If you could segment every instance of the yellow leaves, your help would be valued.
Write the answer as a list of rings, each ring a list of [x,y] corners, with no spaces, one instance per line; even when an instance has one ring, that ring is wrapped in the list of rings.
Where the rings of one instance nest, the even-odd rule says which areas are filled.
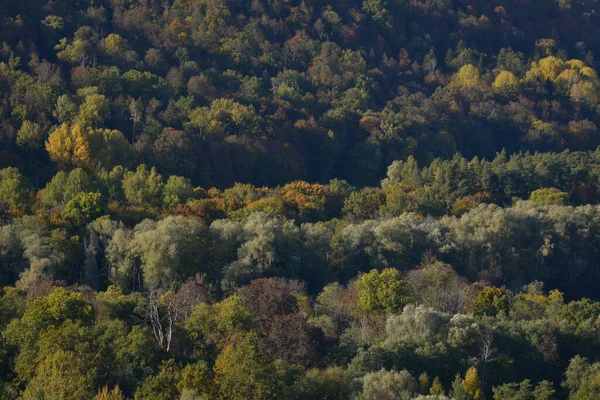
[[[125,398],[118,385],[111,390],[107,387],[109,386],[104,386],[97,394],[94,399],[95,400],[121,400]]]
[[[530,68],[526,75],[526,80],[546,80],[554,82],[562,81],[572,83],[585,79],[593,81],[597,81],[598,77],[595,71],[580,60],[575,60],[563,61],[556,57],[553,56],[540,59],[540,61],[532,63]]]
[[[596,71],[589,67],[584,67],[579,70],[581,75],[589,79],[591,79],[597,81],[598,79],[598,77]]]
[[[495,80],[493,84],[493,87],[498,88],[502,88],[508,86],[513,86],[518,84],[518,80],[512,72],[503,70],[498,75]]]
[[[480,82],[480,75],[479,71],[476,67],[471,64],[467,64],[462,66],[454,78],[454,82],[462,88],[465,89],[472,89],[476,87]]]
[[[73,125],[63,124],[53,131],[46,142],[46,149],[51,160],[57,164],[60,169],[81,168],[90,170],[98,166],[110,169],[120,163],[127,162],[131,153],[131,147],[120,131],[112,130],[94,130],[79,123]]]
[[[526,74],[526,81],[552,81],[556,86],[558,91],[566,95],[568,94],[573,102],[583,104],[592,107],[597,105],[600,99],[598,95],[598,87],[600,84],[596,71],[588,66],[581,60],[570,60],[565,62],[554,56],[550,56],[542,59],[538,62],[533,62],[531,68]]]
[[[530,81],[537,80],[547,80],[554,81],[559,74],[562,70],[565,64],[563,61],[556,57],[551,56],[542,59],[537,62],[533,62],[530,69],[526,74],[526,80]]]
[[[120,55],[127,50],[127,45],[126,40],[117,34],[111,33],[105,39],[105,44],[106,52],[111,56],[115,57]]]
[[[556,79],[557,84],[558,82],[563,83],[563,82],[569,85],[572,85],[576,83],[580,80],[579,75],[574,70],[570,69],[567,69],[560,73]]]
[[[538,64],[538,68],[539,68],[544,78],[548,80],[554,81],[558,75],[564,64],[564,62],[558,58],[553,56],[551,56],[540,60]]]
[[[87,126],[94,126],[99,123],[100,123],[110,116],[110,102],[104,95],[98,94],[90,94],[85,97],[84,101],[79,108],[79,112],[76,121]]]
[[[581,70],[583,68],[587,67],[585,63],[582,61],[577,59],[573,59],[565,62],[565,64],[569,66],[569,68],[577,70]]]
[[[577,103],[581,103],[593,106],[597,105],[599,100],[598,96],[598,92],[595,85],[591,82],[579,82],[572,86],[569,95],[570,93],[571,100]]]
[[[243,105],[230,99],[220,98],[212,101],[210,107],[202,107],[192,110],[190,114],[190,122],[186,125],[190,128],[198,131],[203,137],[222,138],[228,135],[244,133],[249,134],[258,133],[258,118],[253,107]]]
[[[483,394],[481,390],[481,384],[478,375],[477,370],[472,366],[467,372],[463,381],[463,386],[468,395],[474,400],[479,400],[483,398]]]
[[[519,81],[513,73],[509,71],[503,70],[498,75],[494,81],[492,85],[496,90],[500,94],[504,96],[511,96],[517,94],[519,86]]]
[[[67,124],[63,124],[51,133],[46,143],[46,148],[51,160],[57,164],[62,169],[66,169],[74,167],[90,168],[90,149],[88,139],[88,134],[83,126],[77,124],[71,127]]]
[[[548,297],[552,301],[564,302],[564,296],[562,292],[557,289],[552,289],[554,290],[551,290]]]

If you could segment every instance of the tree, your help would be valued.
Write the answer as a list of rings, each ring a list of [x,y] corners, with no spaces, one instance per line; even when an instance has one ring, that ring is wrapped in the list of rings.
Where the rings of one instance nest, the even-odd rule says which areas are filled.
[[[443,396],[445,395],[445,391],[443,386],[438,376],[437,375],[433,381],[433,382],[429,391],[430,396],[431,395],[438,396]]]
[[[113,388],[114,389],[109,389],[108,386],[105,386],[98,392],[94,398],[94,400],[124,400],[125,398],[118,385]]]
[[[343,368],[337,367],[331,367],[324,370],[316,369],[312,369],[308,371],[299,379],[295,383],[291,390],[293,399],[301,400],[324,399],[339,400],[345,400],[350,398],[352,393],[351,389],[352,383],[350,376]]]
[[[534,389],[529,380],[525,380],[520,383],[509,383],[493,388],[494,400],[550,400],[555,392],[550,382],[546,381],[541,381]]]
[[[492,331],[488,329],[484,329],[481,334],[480,343],[480,359],[483,364],[482,373],[481,386],[485,388],[486,378],[486,373],[488,364],[498,360],[498,358],[496,355],[497,350],[494,346],[494,335]]]
[[[550,400],[554,399],[554,395],[556,391],[554,390],[552,382],[546,380],[539,382],[537,386],[533,389],[533,396],[534,400]]]
[[[131,143],[135,143],[135,136],[137,128],[143,119],[143,102],[141,99],[135,100],[137,99],[132,99],[129,106],[130,114],[130,118],[133,122]]]
[[[129,171],[124,174],[122,183],[126,198],[131,202],[135,204],[142,205],[156,206],[160,204],[163,187],[163,181],[162,177],[153,166],[149,171],[145,164],[141,164],[137,168],[135,172]]]
[[[410,297],[410,289],[402,279],[399,271],[391,268],[386,268],[380,272],[376,270],[372,270],[358,279],[356,283],[356,287],[358,295],[357,304],[357,308],[360,313],[380,312],[387,313],[395,313],[402,309]]]
[[[80,293],[69,292],[63,288],[54,288],[49,295],[37,299],[28,303],[24,315],[19,319],[13,320],[7,327],[4,334],[8,343],[18,347],[20,351],[17,357],[15,369],[21,380],[25,381],[33,377],[37,366],[36,358],[40,350],[39,339],[47,332],[68,322],[78,322],[83,325],[89,325],[95,316],[92,306],[87,304]],[[85,361],[73,353],[57,353],[49,356],[41,365],[42,370],[37,372],[40,386],[43,388],[47,384],[53,385],[51,375],[57,373],[57,385],[52,387],[60,388],[59,382],[63,379],[61,374],[69,372],[63,370],[73,358],[78,358],[78,363],[72,365],[82,367],[80,371],[93,367],[82,365]],[[83,385],[80,390],[88,391],[90,387]],[[83,373],[80,378],[87,379]],[[72,387],[68,390],[78,390]]]
[[[60,169],[69,169],[74,167],[91,168],[91,152],[88,139],[89,135],[87,128],[81,124],[76,124],[72,126],[66,124],[62,124],[51,133],[46,143],[46,148],[51,160],[57,164]]]
[[[571,359],[568,367],[565,373],[565,379],[562,384],[569,392],[569,398],[577,400],[582,400],[596,398],[600,392],[600,363],[591,363],[584,357],[578,355]],[[547,392],[545,389],[542,393]]]
[[[43,145],[43,132],[39,124],[29,121],[24,121],[21,126],[17,134],[17,145],[30,153],[42,147]]]
[[[177,384],[180,379],[181,372],[175,361],[171,359],[163,362],[157,375],[148,377],[138,388],[135,393],[134,400],[170,400],[178,397],[179,393]]]
[[[194,358],[200,358],[215,357],[224,347],[234,341],[238,334],[251,331],[252,327],[251,314],[239,296],[233,295],[220,302],[212,305],[203,303],[196,307],[185,323],[185,328],[190,339],[194,345]]]
[[[206,362],[200,360],[199,362],[187,364],[181,371],[181,379],[177,386],[181,389],[181,399],[197,399],[203,396],[207,397],[210,395],[212,383],[212,371]]]
[[[128,47],[125,39],[124,39],[118,34],[111,33],[104,39],[106,52],[110,56],[116,58],[122,58]]]
[[[454,399],[455,400],[472,400],[472,399],[468,394],[463,384],[460,374],[457,374],[452,384],[452,388],[450,392],[450,397]]]
[[[419,376],[418,381],[419,393],[423,395],[425,395],[429,393],[430,389],[430,379],[426,372],[424,372],[420,375]]]
[[[257,116],[253,107],[243,105],[230,99],[221,98],[212,101],[210,107],[203,107],[193,110],[190,114],[190,121],[187,125],[199,134],[203,138],[214,140],[222,139],[228,135],[245,134],[252,136],[258,135],[260,132],[261,118]]]
[[[477,295],[472,304],[472,311],[473,315],[485,315],[494,316],[501,312],[507,313],[509,309],[509,299],[506,291],[496,287],[490,286],[485,286]]]
[[[509,71],[503,70],[497,76],[494,81],[492,85],[497,91],[501,95],[507,97],[513,97],[518,93],[519,89],[519,84],[518,80],[513,73]]]
[[[104,95],[96,93],[86,94],[80,106],[74,121],[76,125],[80,125],[91,128],[96,128],[104,123],[104,121],[110,117],[110,102]]]
[[[99,217],[104,214],[105,210],[104,202],[100,193],[79,193],[72,198],[65,206],[61,212],[61,216],[75,225],[81,226]]]
[[[483,393],[481,387],[481,385],[477,371],[474,367],[470,367],[466,372],[464,380],[462,381],[462,385],[470,399],[477,400],[483,399]]]
[[[297,296],[302,292],[302,286],[297,281],[290,281],[280,278],[262,278],[253,281],[248,285],[241,288],[239,292],[240,296],[252,314],[255,324],[264,330],[268,330],[270,324],[275,316],[280,316],[293,314],[299,311],[299,306]]]
[[[401,313],[397,315],[391,315],[387,318],[386,329],[387,338],[400,342],[418,344],[433,343],[440,342],[446,334],[446,330],[451,316],[423,306],[406,305]]]
[[[389,21],[390,17],[390,13],[385,7],[386,3],[380,0],[368,0],[363,2],[362,9],[366,12],[371,15],[372,19],[382,26]]]
[[[92,398],[94,395],[94,382],[96,378],[96,371],[88,365],[76,354],[60,350],[52,355],[47,357],[38,365],[35,375],[29,383],[22,395],[22,399],[32,400],[41,398],[52,400],[76,400],[84,398]]]
[[[555,188],[543,188],[531,192],[529,199],[537,205],[541,206],[552,205],[567,205],[568,193],[561,191]]]
[[[207,229],[202,222],[195,218],[188,218],[181,216],[170,216],[156,223],[150,221],[146,224],[142,223],[136,227],[137,229],[127,251],[129,257],[138,261],[143,273],[143,285],[148,288],[171,290],[176,283],[188,280],[198,274],[203,273],[208,274],[212,278],[212,266],[209,259],[209,251],[212,243],[208,235]]]
[[[274,359],[281,360],[288,365],[299,365],[305,367],[309,367],[318,365],[322,354],[324,339],[323,331],[309,324],[304,316],[297,313],[293,314],[283,315],[273,317],[267,332],[263,332],[264,337],[260,337],[258,342],[259,350],[268,352]]]
[[[178,205],[183,204],[193,196],[193,188],[189,180],[185,178],[177,176],[169,176],[166,184],[163,189],[164,197],[163,201],[166,206],[171,209],[175,209]]]
[[[44,206],[51,207],[55,207],[60,205],[64,205],[76,196],[83,193],[87,193],[96,192],[97,188],[89,174],[79,167],[69,172],[59,171],[46,186],[45,188],[38,193],[41,202]]]
[[[399,371],[389,371],[381,370],[381,371],[369,373],[363,377],[363,390],[360,396],[360,400],[409,400],[416,396],[418,388],[417,382],[408,371],[404,370]]]
[[[300,245],[300,230],[293,222],[277,217],[271,217],[263,212],[255,212],[250,215],[242,228],[242,235],[233,244],[235,245],[233,262],[226,266],[223,272],[223,288],[229,290],[239,285],[248,283],[254,278],[259,278],[263,276],[276,275],[288,278],[294,278],[298,276],[301,269]]]
[[[227,345],[219,355],[215,363],[214,372],[215,397],[221,399],[242,400],[253,399],[257,400],[277,398],[282,392],[280,374],[275,365],[269,358],[258,352],[254,339],[250,335],[241,338],[238,342]]]
[[[25,180],[18,169],[11,167],[0,170],[0,203],[4,203],[10,208],[14,210],[23,210],[27,203],[27,193]]]
[[[416,200],[413,194],[408,192],[406,185],[400,184],[394,184],[386,189],[385,194],[385,203],[380,210],[380,215],[388,217],[397,217],[403,213],[416,211],[417,207]]]
[[[65,94],[58,97],[57,100],[55,109],[53,112],[53,116],[57,119],[59,123],[64,124],[68,124],[72,123],[77,111],[77,105],[70,96]]]
[[[351,193],[344,202],[343,213],[345,214],[352,215],[360,219],[367,219],[375,217],[385,200],[384,193],[375,189],[366,188],[360,191]]]
[[[119,166],[127,167],[134,158],[134,151],[121,132],[117,130],[103,129],[96,129],[90,132],[89,140],[90,144],[91,158],[94,166],[98,167],[106,171],[110,171]]]
[[[470,64],[465,64],[467,65],[462,66],[454,78],[454,81],[461,89],[466,91],[475,89],[479,85],[480,81],[480,73],[478,69],[474,66]]]

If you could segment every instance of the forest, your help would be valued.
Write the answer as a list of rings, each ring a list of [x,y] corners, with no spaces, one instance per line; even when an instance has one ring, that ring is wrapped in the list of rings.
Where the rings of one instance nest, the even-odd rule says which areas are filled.
[[[593,0],[0,0],[0,400],[598,400],[600,395],[600,81],[600,10]]]

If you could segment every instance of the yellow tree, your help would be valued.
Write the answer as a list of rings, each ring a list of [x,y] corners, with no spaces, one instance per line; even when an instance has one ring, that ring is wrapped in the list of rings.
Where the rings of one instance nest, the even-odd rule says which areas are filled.
[[[474,400],[479,400],[483,399],[483,394],[481,388],[481,383],[478,374],[477,370],[472,366],[467,372],[464,379],[462,383],[465,390],[470,398]]]
[[[87,129],[78,123],[70,127],[68,124],[63,124],[51,133],[46,143],[46,148],[51,160],[57,164],[60,169],[67,169],[75,167],[88,168],[91,166],[90,153],[90,149]]]
[[[503,70],[498,75],[494,81],[492,85],[500,95],[505,96],[511,96],[517,94],[518,90],[519,82],[518,80],[512,72]]]
[[[95,400],[122,400],[126,398],[124,396],[118,385],[111,390],[107,387],[109,386],[104,386],[97,394],[94,399]]]
[[[467,64],[462,66],[454,78],[456,84],[463,89],[472,89],[479,85],[480,81],[480,72],[476,67],[471,64]]]
[[[445,391],[443,386],[438,376],[436,376],[433,382],[429,391],[429,394],[435,396],[445,396]]]

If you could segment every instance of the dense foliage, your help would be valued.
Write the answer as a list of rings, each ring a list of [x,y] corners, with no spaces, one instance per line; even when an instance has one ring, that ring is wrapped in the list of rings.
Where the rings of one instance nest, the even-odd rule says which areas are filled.
[[[213,399],[507,400],[600,399],[600,171],[600,81],[594,56],[600,53],[600,20],[596,2],[575,0],[498,1],[366,0],[323,1],[269,0],[0,0],[0,399],[110,400]]]
[[[325,182],[337,177],[358,185],[374,185],[392,161],[412,155],[422,164],[437,156],[450,157],[457,151],[466,156],[493,157],[496,151],[593,149],[600,144],[597,135],[600,81],[595,70],[594,56],[600,54],[600,21],[593,2],[564,0],[471,2],[352,0],[333,2],[285,0],[183,0],[15,1],[3,0],[0,5],[0,167],[17,166],[28,173],[36,186],[51,177],[52,167],[111,171],[117,164],[129,169],[142,162],[164,174],[184,176],[197,186],[226,188],[239,181],[272,186],[300,179]]]

